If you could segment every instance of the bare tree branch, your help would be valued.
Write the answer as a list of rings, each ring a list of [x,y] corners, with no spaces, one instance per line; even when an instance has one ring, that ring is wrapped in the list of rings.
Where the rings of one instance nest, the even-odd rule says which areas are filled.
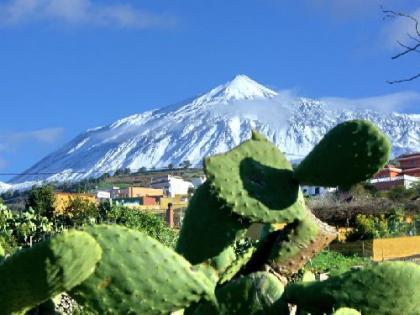
[[[420,77],[420,73],[417,74],[409,78],[405,79],[396,80],[392,81],[387,81],[387,83],[391,84],[395,84],[400,83],[407,82],[411,81]]]
[[[404,55],[414,51],[420,53],[420,51],[416,50],[420,47],[420,43],[417,44],[413,47],[408,46],[404,44],[399,41],[396,42],[401,46],[406,49],[402,52],[397,54],[390,58],[392,59],[396,59]]]
[[[405,17],[413,21],[415,25],[415,29],[417,36],[419,36],[420,38],[420,32],[419,21],[414,17],[408,14],[391,10],[387,10],[385,9],[381,6],[382,11],[385,15],[385,19],[386,18]]]
[[[384,19],[389,18],[391,19],[401,17],[406,18],[410,20],[414,23],[414,35],[408,32],[407,35],[408,39],[416,43],[407,44],[400,41],[395,41],[399,46],[403,48],[403,50],[390,58],[394,60],[413,52],[420,53],[420,27],[419,20],[415,17],[411,15],[405,13],[392,10],[385,9],[381,6],[382,11],[384,15]],[[411,77],[403,79],[387,81],[387,83],[392,84],[407,82],[414,80],[420,77],[420,73],[416,74]]]

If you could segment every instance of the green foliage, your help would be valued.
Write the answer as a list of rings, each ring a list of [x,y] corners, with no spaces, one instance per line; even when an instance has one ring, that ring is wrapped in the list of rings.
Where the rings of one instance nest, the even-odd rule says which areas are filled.
[[[36,186],[32,188],[27,199],[26,206],[27,208],[31,208],[35,210],[39,214],[48,218],[52,218],[54,214],[54,206],[55,200],[54,187],[47,185],[42,186]]]
[[[380,238],[420,235],[420,216],[414,216],[411,220],[407,220],[404,209],[396,208],[388,215],[377,216],[360,214],[356,216],[355,227],[353,231],[348,236],[347,241],[362,240]]]
[[[357,256],[346,256],[340,253],[332,251],[323,251],[318,255],[311,260],[304,266],[303,270],[310,271],[315,274],[326,273],[330,275],[338,275],[348,271],[353,267],[363,267],[370,266],[371,262],[369,259]]]
[[[152,237],[169,247],[174,247],[178,237],[177,231],[169,227],[163,220],[152,213],[145,211],[127,208],[123,206],[113,205],[107,212],[106,210],[101,218],[101,222],[109,224],[118,224],[139,231],[143,232]]]
[[[398,186],[394,187],[387,192],[387,196],[392,200],[396,201],[409,200],[413,199],[418,198],[420,197],[420,184],[416,182],[412,187],[407,189],[403,186]]]
[[[66,221],[69,226],[72,224],[75,226],[83,226],[87,224],[95,224],[99,219],[99,210],[97,206],[94,202],[84,199],[80,197],[76,196],[75,198],[71,198],[69,203],[64,210],[64,212],[60,219]]]

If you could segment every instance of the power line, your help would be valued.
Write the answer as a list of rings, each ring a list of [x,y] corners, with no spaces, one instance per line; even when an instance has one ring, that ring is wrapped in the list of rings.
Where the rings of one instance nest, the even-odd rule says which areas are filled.
[[[33,175],[48,175],[65,174],[83,174],[87,172],[84,172],[47,172],[40,172],[38,173],[0,173],[0,176],[16,176]]]

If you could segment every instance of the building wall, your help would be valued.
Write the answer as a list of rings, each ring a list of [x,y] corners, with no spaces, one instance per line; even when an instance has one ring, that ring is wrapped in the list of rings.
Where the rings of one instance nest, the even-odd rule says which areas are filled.
[[[153,197],[145,196],[143,197],[142,198],[142,205],[156,205],[157,203],[156,197]]]
[[[410,176],[420,177],[420,167],[417,168],[409,169],[408,169],[404,171],[404,173]]]
[[[400,180],[389,181],[379,182],[373,183],[373,185],[376,189],[381,190],[388,190],[395,187],[400,186],[404,186],[404,180],[402,179]]]
[[[375,178],[379,178],[394,177],[399,176],[402,172],[402,170],[398,168],[388,166],[378,172],[374,177]]]
[[[78,198],[82,199],[83,200],[95,203],[97,202],[96,197],[96,196],[91,194],[75,193],[55,193],[55,201],[54,205],[56,214],[63,214],[70,203],[73,199]]]
[[[420,168],[420,153],[415,154],[405,155],[404,155],[400,157],[397,159],[399,163],[401,168],[404,170],[414,168]]]
[[[155,197],[163,196],[163,190],[161,189],[152,188],[144,187],[136,187],[132,186],[134,187],[129,187],[122,189],[114,190],[113,193],[114,199],[115,197],[122,198],[135,198],[142,197],[146,196]]]
[[[167,196],[173,197],[176,195],[187,195],[190,188],[194,188],[194,185],[190,182],[186,181],[179,177],[169,175],[167,176],[161,177],[154,180],[150,185],[154,188],[158,188],[163,189],[163,190]]]
[[[377,239],[373,240],[373,255],[372,259],[375,261],[379,261],[392,259],[412,257],[420,255],[420,236],[414,236],[412,237],[401,237],[397,238]]]

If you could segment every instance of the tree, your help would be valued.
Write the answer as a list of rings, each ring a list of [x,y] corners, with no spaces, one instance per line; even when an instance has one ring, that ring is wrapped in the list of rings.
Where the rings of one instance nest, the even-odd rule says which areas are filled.
[[[407,33],[407,38],[405,42],[398,40],[395,42],[403,49],[398,53],[391,57],[392,61],[412,53],[420,53],[420,31],[419,20],[415,16],[401,12],[399,12],[382,8],[382,11],[384,15],[384,19],[390,19],[401,18],[408,19],[412,24],[412,31]],[[390,84],[393,84],[411,81],[416,79],[420,77],[420,72],[403,79],[392,80],[386,81]]]
[[[180,162],[180,167],[186,169],[190,167],[191,167],[191,162],[188,160],[183,161],[181,164]]]
[[[174,167],[173,163],[169,163],[168,165],[168,169],[172,170]]]
[[[66,217],[68,222],[75,226],[81,226],[87,224],[95,224],[99,216],[99,211],[97,206],[94,202],[82,198],[77,196],[77,197],[71,199],[64,212],[64,217]]]
[[[48,218],[52,218],[54,214],[55,206],[55,195],[53,187],[48,185],[38,186],[33,187],[29,194],[27,198],[26,204],[26,208],[31,208],[35,210],[39,214]]]

